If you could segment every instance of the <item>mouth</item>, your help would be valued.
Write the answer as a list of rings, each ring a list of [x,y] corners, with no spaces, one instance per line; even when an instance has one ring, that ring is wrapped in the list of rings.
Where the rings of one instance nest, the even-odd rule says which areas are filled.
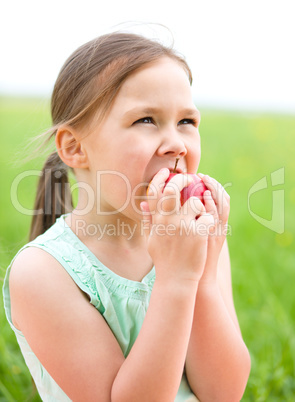
[[[179,167],[178,166],[175,170],[175,167],[167,167],[169,170],[171,175],[172,174],[184,174],[188,171],[186,169],[182,169]],[[158,173],[156,172],[151,178],[148,182],[147,188],[148,188],[150,183],[153,180],[154,176]]]
[[[168,168],[170,172],[170,173],[181,174],[186,173],[180,168],[176,168],[176,170],[173,166],[173,168]]]

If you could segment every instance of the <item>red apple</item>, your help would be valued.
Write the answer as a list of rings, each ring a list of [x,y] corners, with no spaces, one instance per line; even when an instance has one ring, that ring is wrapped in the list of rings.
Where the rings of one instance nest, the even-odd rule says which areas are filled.
[[[204,203],[203,195],[207,188],[203,182],[198,176],[194,174],[190,174],[193,180],[193,182],[184,188],[181,192],[181,205],[183,205],[189,198],[193,196],[197,197]],[[170,174],[167,180],[166,180],[164,188],[165,188],[166,184],[178,173],[170,173]]]

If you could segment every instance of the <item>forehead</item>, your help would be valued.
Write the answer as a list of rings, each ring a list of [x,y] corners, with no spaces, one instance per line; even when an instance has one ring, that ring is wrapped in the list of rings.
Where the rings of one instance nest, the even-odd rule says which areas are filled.
[[[168,57],[164,57],[156,61],[147,64],[130,75],[125,81],[120,89],[114,104],[127,106],[128,103],[135,102],[147,102],[170,103],[168,102],[192,103],[192,94],[189,79],[187,73],[182,65],[178,62]]]

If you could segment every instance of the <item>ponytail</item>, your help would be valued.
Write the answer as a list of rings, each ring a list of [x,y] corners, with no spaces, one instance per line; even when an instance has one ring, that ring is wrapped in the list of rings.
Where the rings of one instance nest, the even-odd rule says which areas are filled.
[[[45,163],[39,180],[34,208],[34,215],[32,220],[29,239],[30,241],[34,239],[39,235],[45,232],[48,228],[54,224],[57,218],[73,209],[72,199],[68,177],[68,166],[65,165],[59,157],[57,151],[50,154]]]

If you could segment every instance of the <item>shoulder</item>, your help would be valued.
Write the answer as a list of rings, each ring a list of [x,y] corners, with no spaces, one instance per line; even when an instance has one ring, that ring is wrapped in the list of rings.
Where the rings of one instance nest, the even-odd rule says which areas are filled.
[[[12,263],[10,277],[9,281],[11,286],[20,286],[24,288],[27,286],[34,287],[39,280],[45,280],[54,281],[58,275],[66,277],[65,273],[60,263],[49,253],[38,247],[31,246],[24,249],[20,252]]]
[[[40,303],[45,306],[46,299],[54,308],[54,303],[59,304],[64,297],[73,296],[80,296],[82,293],[68,274],[58,261],[53,256],[42,249],[37,247],[27,247],[20,252],[12,263],[9,279],[9,286],[11,302],[11,309],[12,319],[15,326],[20,329],[18,319],[19,310],[22,310],[21,306],[25,305],[34,308],[34,304]]]
[[[103,401],[109,400],[112,384],[117,373],[124,360],[124,356],[116,339],[104,319],[94,306],[90,304],[83,293],[55,258],[42,249],[29,247],[19,253],[12,266],[10,280],[11,309],[14,325],[21,330],[31,349],[46,370],[71,399],[89,401],[95,399]]]
[[[30,246],[21,250],[13,262],[11,269],[11,271],[20,274],[25,268],[26,272],[32,266],[34,270],[37,265],[46,262],[52,262],[59,263],[51,255],[44,250],[39,247]],[[22,266],[26,267],[22,270],[21,268]]]

